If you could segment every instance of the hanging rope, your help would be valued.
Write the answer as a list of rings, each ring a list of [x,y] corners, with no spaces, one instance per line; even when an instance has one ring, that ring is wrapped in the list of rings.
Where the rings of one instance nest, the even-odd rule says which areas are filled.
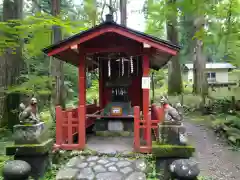
[[[97,62],[99,65],[99,67],[97,69],[97,75],[99,72],[100,65],[99,58],[97,58]]]
[[[122,77],[124,74],[124,58],[121,59],[122,63]]]
[[[111,75],[111,62],[109,58],[108,63],[108,77],[112,76]]]
[[[137,76],[139,72],[138,73],[139,69],[138,57],[137,58]]]
[[[131,74],[133,73],[133,60],[131,55],[130,60],[130,62]]]

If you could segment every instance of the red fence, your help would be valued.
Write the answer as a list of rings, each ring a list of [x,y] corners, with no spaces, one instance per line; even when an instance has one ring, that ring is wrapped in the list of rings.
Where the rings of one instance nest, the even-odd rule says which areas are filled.
[[[164,109],[162,108],[160,108],[154,105],[152,105],[151,110],[149,113],[148,119],[146,120],[141,119],[140,116],[140,107],[136,106],[134,108],[134,150],[138,152],[145,153],[150,153],[152,148],[152,140],[150,137],[150,139],[145,138],[146,137],[147,129],[147,128],[154,129],[152,130],[156,133],[158,133],[158,126],[157,124],[162,121],[163,121],[164,117]],[[144,134],[143,134],[146,141],[146,145],[141,145],[140,140],[141,139],[140,134],[141,129],[143,129]],[[148,125],[147,121],[151,121],[150,126],[152,127],[148,127]],[[151,137],[151,135],[152,134],[148,135]],[[151,131],[149,132],[151,133]]]
[[[56,141],[55,148],[59,148],[65,150],[70,150],[79,149],[83,146],[84,140],[81,144],[78,142],[74,143],[73,135],[78,133],[78,139],[82,138],[84,137],[80,137],[86,134],[80,133],[82,128],[79,122],[83,119],[80,119],[79,114],[80,111],[84,111],[84,106],[79,106],[79,108],[64,110],[58,105],[56,108]],[[141,119],[140,114],[140,108],[137,106],[134,107],[134,147],[135,151],[145,153],[150,153],[152,148],[152,143],[151,134],[149,135],[150,139],[145,138],[146,142],[146,145],[141,145],[140,142],[141,137],[140,136],[140,131],[143,130],[144,136],[151,131],[147,131],[147,127],[155,132],[156,137],[158,137],[157,132],[158,134],[158,128],[157,124],[164,119],[164,109],[153,105],[151,107],[151,111],[149,112],[148,119]],[[96,104],[86,105],[86,112],[85,123],[85,129],[95,123],[94,122],[97,116],[92,116],[88,114],[95,114],[100,111]],[[147,123],[147,121],[151,121],[151,123]],[[147,126],[150,125],[150,127]]]
[[[59,106],[57,106],[56,109],[56,143],[55,147],[58,148],[62,149],[67,150],[79,149],[80,146],[78,142],[74,144],[73,138],[75,134],[78,134],[80,127],[79,123],[82,119],[81,120],[78,114],[79,114],[79,108],[84,108],[82,107],[72,109],[64,110]],[[86,105],[86,110],[87,114],[92,114],[98,111],[99,109],[96,104]],[[92,117],[85,117],[85,128],[87,128],[91,126],[96,118]]]

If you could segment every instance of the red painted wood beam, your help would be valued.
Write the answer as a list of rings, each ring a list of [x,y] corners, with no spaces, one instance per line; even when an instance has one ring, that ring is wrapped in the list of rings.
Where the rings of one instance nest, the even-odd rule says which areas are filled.
[[[72,118],[73,113],[72,112],[68,112],[67,116],[68,120],[68,125],[67,123],[68,127],[68,131],[67,129],[68,133],[68,144],[73,144],[73,116]]]
[[[79,74],[79,83],[78,81],[79,87],[79,100],[78,113],[79,125],[78,129],[78,133],[79,149],[83,149],[85,148],[86,138],[86,130],[85,126],[86,122],[86,80],[85,63],[85,54],[81,53],[79,59],[79,68],[78,66]]]
[[[138,106],[134,106],[134,150],[137,151],[138,151],[138,150],[140,147],[140,107]]]
[[[109,47],[93,48],[87,48],[81,49],[86,53],[101,53],[110,52],[108,53],[117,52],[122,52],[137,53],[141,52],[141,48],[140,47],[136,48],[138,47],[126,46],[119,46],[121,47],[117,46],[119,47]]]
[[[147,146],[151,147],[152,146],[151,137],[151,118],[149,116],[149,89],[142,89],[143,103],[143,115],[144,119],[146,122],[146,127],[147,125],[145,132],[145,137],[147,142]],[[144,51],[142,66],[143,72],[143,77],[149,77],[150,68],[149,67],[150,62],[149,57],[149,53],[146,48],[146,51]]]
[[[114,32],[129,38],[142,43],[145,43],[159,50],[167,53],[173,55],[177,55],[178,51],[166,46],[166,45],[154,42],[149,39],[148,39],[138,36],[135,34],[125,31],[115,28],[117,29],[113,29],[113,33]]]
[[[57,106],[55,112],[56,110],[56,144],[60,146],[63,142],[63,118],[62,108],[59,106]]]
[[[103,109],[103,104],[104,92],[103,94],[104,85],[103,82],[104,84],[103,77],[103,71],[102,73],[103,69],[102,70],[103,66],[103,65],[101,61],[99,63],[99,103],[100,109]]]
[[[68,49],[75,45],[84,43],[85,42],[97,37],[108,32],[113,32],[134,40],[139,42],[141,43],[145,43],[159,50],[167,53],[173,55],[177,55],[177,50],[171,48],[166,46],[166,45],[158,43],[149,39],[150,38],[145,38],[119,28],[107,27],[94,32],[93,32],[88,35],[76,40],[65,44],[55,49],[54,49],[48,53],[48,56],[52,56]],[[79,49],[80,52],[83,52],[81,51],[83,50]]]

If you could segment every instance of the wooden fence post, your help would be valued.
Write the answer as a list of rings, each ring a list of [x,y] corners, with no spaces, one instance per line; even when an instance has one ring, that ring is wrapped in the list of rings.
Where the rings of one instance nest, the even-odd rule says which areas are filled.
[[[138,106],[134,106],[134,150],[137,151],[139,150],[140,146],[140,107]]]
[[[56,143],[57,145],[61,145],[63,141],[62,136],[63,138],[63,134],[62,134],[63,132],[62,127],[63,129],[62,124],[63,119],[62,108],[59,106],[57,106],[56,109]]]
[[[68,144],[73,144],[73,121],[72,112],[68,112],[67,117],[68,131]]]

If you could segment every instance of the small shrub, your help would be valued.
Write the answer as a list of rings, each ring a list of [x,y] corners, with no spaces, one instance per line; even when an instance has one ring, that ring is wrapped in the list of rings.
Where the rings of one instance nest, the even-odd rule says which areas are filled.
[[[212,122],[212,127],[215,131],[216,133],[223,134],[231,144],[238,146],[240,146],[240,121],[239,117],[231,115],[229,115],[224,118],[223,117],[219,118],[218,118]]]

